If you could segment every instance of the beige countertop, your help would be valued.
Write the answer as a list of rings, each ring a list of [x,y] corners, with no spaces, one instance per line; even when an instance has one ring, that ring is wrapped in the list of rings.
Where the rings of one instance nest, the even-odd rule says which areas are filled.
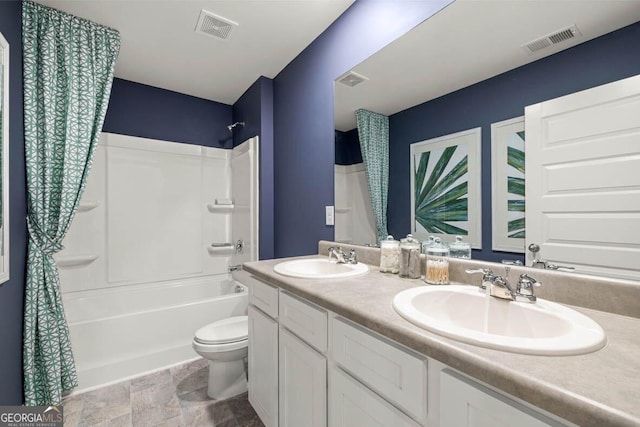
[[[605,331],[608,341],[603,349],[590,354],[575,356],[532,356],[493,350],[459,342],[424,330],[401,318],[392,307],[392,299],[399,291],[426,284],[420,280],[403,279],[398,276],[380,273],[377,267],[370,266],[370,271],[364,276],[339,280],[297,279],[273,273],[273,267],[284,259],[244,263],[245,270],[256,277],[317,304],[431,358],[435,359],[483,382],[580,426],[640,426],[640,319],[578,307],[572,307],[598,322]]]

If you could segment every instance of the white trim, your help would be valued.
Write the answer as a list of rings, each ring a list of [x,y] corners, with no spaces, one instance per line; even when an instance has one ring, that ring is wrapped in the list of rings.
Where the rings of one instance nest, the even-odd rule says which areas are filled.
[[[1,145],[2,155],[2,223],[2,252],[0,253],[2,268],[0,272],[0,284],[9,280],[10,254],[9,234],[10,228],[9,203],[9,102],[9,85],[10,57],[9,44],[0,32],[0,47],[1,51],[0,60],[0,64],[3,68],[2,79],[2,108],[2,141]]]
[[[504,188],[507,177],[507,164],[506,143],[503,139],[502,132],[511,132],[524,131],[525,121],[524,115],[515,118],[494,123],[491,124],[491,179],[492,187],[491,191],[492,197],[492,249],[495,251],[501,251],[517,253],[524,253],[525,239],[508,238],[508,233],[507,224],[508,220],[507,216],[508,212],[505,208],[508,197],[506,191],[497,191],[500,187]]]

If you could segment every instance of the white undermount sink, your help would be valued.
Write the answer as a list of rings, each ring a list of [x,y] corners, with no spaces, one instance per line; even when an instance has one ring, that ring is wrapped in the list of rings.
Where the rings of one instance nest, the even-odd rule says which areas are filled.
[[[595,351],[606,345],[606,337],[601,327],[588,317],[563,305],[540,299],[534,304],[509,301],[487,296],[476,287],[459,285],[430,286],[408,289],[397,294],[393,301],[393,307],[403,318],[420,327],[450,338],[484,347],[518,353],[537,355],[577,355]]]
[[[301,278],[307,278],[330,279],[354,277],[364,274],[369,270],[367,265],[362,263],[352,264],[338,263],[334,260],[327,258],[311,258],[309,259],[303,259],[287,261],[277,264],[274,268],[274,272],[287,276]]]

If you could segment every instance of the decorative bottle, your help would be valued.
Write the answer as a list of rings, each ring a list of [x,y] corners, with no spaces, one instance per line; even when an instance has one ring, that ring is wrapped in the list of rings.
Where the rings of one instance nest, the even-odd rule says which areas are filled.
[[[406,238],[400,240],[400,277],[409,278],[413,279],[420,278],[421,274],[420,261],[420,248],[421,250],[420,242],[409,233]]]
[[[426,256],[425,281],[426,283],[436,285],[444,285],[449,284],[449,266],[448,262],[449,252],[449,248],[441,242],[440,238],[435,238],[434,244],[428,248]]]
[[[380,272],[389,273],[395,274],[399,273],[400,244],[400,242],[394,239],[390,234],[386,239],[380,241]]]
[[[470,243],[464,242],[462,236],[456,236],[455,241],[450,243],[449,246],[450,253],[450,257],[454,258],[458,258],[471,259],[471,248]]]

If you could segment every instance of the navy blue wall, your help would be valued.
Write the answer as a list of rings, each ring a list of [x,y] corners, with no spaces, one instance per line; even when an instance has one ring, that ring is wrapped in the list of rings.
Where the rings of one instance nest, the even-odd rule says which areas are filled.
[[[116,78],[113,84],[109,105],[102,131],[113,133],[162,140],[221,148],[232,148],[233,144],[232,136],[227,127],[232,121],[232,107],[228,105],[142,84]]]
[[[282,71],[274,80],[274,101],[275,221],[275,256],[279,257],[317,253],[318,240],[332,240],[334,235],[333,226],[325,226],[325,206],[334,204],[334,184],[335,140],[333,111],[335,78],[356,65],[442,8],[450,1],[408,2],[361,0],[356,2]]]
[[[357,128],[356,128],[346,132],[335,130],[335,164],[340,165],[351,165],[363,162]]]
[[[439,98],[390,116],[390,174],[388,208],[388,231],[395,236],[405,235],[410,229],[410,173],[409,162],[410,144],[416,142],[476,127],[482,127],[482,251],[474,251],[474,258],[498,261],[507,255],[513,259],[518,256],[491,251],[491,168],[490,159],[491,123],[522,116],[526,106],[635,75],[640,73],[640,22],[617,31]]]
[[[235,127],[233,137],[235,146],[254,136],[259,136],[259,149],[260,159],[259,172],[260,176],[259,227],[259,259],[270,259],[274,257],[274,217],[273,140],[273,80],[261,76],[238,100],[233,106],[233,122],[245,122],[245,127]]]
[[[0,405],[19,405],[23,403],[22,370],[22,332],[26,253],[26,185],[23,122],[22,67],[21,23],[21,1],[0,1],[0,31],[10,45],[9,130],[9,175],[10,221],[9,225],[10,235],[10,280],[0,286]]]

